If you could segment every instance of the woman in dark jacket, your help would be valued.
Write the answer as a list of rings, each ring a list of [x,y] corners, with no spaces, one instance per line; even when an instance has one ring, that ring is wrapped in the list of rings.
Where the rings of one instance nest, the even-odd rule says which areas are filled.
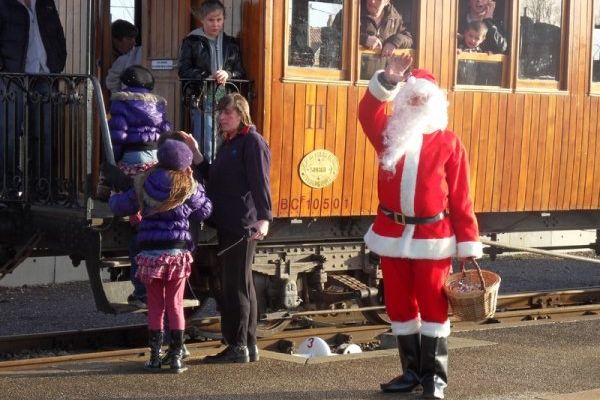
[[[259,357],[256,343],[257,309],[256,295],[252,275],[252,263],[257,240],[263,240],[267,234],[272,217],[269,179],[270,163],[270,151],[264,139],[256,130],[250,118],[248,101],[241,95],[235,93],[226,95],[217,105],[219,128],[223,141],[208,172],[207,193],[214,205],[214,211],[210,220],[217,228],[219,247],[223,253],[218,259],[220,270],[221,287],[223,292],[220,305],[221,317],[221,330],[228,346],[225,350],[214,356],[205,357],[205,362],[212,363],[257,361]]]

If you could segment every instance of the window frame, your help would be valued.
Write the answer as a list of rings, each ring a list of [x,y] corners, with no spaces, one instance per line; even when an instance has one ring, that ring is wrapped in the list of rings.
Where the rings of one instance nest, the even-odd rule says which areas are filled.
[[[329,68],[310,66],[299,66],[289,65],[290,29],[290,23],[292,16],[289,11],[293,0],[285,0],[284,9],[284,32],[283,61],[283,81],[302,81],[319,82],[342,83],[349,78],[348,61],[349,55],[348,53],[349,47],[344,45],[350,37],[350,28],[347,23],[352,13],[353,4],[352,0],[342,0],[343,20],[342,44],[341,49],[342,57],[341,64],[341,68]]]
[[[589,69],[589,94],[594,95],[600,95],[600,81],[594,82],[593,77],[593,46],[595,20],[594,9],[598,6],[599,16],[600,18],[600,0],[593,0],[592,4],[591,17],[591,22],[590,29],[591,27],[588,53],[590,58]]]
[[[459,61],[465,59],[472,59],[472,53],[465,53],[457,54],[454,63],[454,83],[453,90],[457,91],[506,92],[512,92],[559,93],[567,90],[566,86],[568,81],[567,77],[569,64],[567,47],[570,34],[569,23],[571,10],[571,4],[569,0],[561,0],[561,27],[560,50],[559,80],[523,79],[518,78],[519,68],[519,45],[521,32],[520,19],[520,12],[521,0],[507,0],[505,13],[511,28],[505,33],[511,37],[506,54],[482,55],[481,58],[488,59],[492,57],[502,56],[503,69],[502,86],[472,85],[461,84],[457,82]],[[460,0],[457,0],[457,15],[455,21],[456,31],[458,34],[458,24],[460,16],[458,12]],[[457,48],[458,40],[454,37],[454,47]],[[600,81],[597,89],[600,94]]]
[[[566,76],[568,73],[568,57],[567,46],[570,33],[569,27],[570,13],[570,2],[567,0],[561,0],[561,26],[560,51],[559,76],[558,80],[522,79],[518,78],[519,68],[519,50],[516,44],[510,47],[514,47],[513,66],[512,65],[515,91],[553,92],[565,90],[567,81]],[[521,31],[520,22],[519,24],[521,0],[516,1],[517,6],[513,11],[513,21],[516,25],[513,29],[517,38],[520,39]]]

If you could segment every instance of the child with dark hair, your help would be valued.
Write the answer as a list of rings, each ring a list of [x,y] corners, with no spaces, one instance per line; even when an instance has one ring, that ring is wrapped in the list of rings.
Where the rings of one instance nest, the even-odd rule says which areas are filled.
[[[466,24],[462,34],[459,35],[457,48],[459,52],[484,52],[481,46],[485,39],[488,31],[488,27],[484,22],[480,21],[471,21]]]
[[[115,159],[120,170],[129,176],[134,176],[147,170],[157,163],[157,142],[161,134],[171,129],[171,125],[165,116],[166,100],[161,96],[151,93],[154,87],[154,77],[149,70],[139,65],[134,65],[124,70],[120,77],[121,82],[125,86],[125,90],[116,93],[111,96],[111,103],[109,127]],[[128,298],[128,304],[141,308],[145,307],[145,286],[135,278],[136,268],[135,256],[138,252],[134,236],[130,245],[129,254],[131,261],[131,279],[134,286],[134,291]],[[139,216],[133,215],[129,220],[135,227],[139,222]]]
[[[183,298],[186,281],[191,272],[193,242],[190,230],[190,221],[203,221],[212,213],[212,203],[205,194],[203,186],[194,180],[191,166],[194,156],[187,144],[182,141],[167,138],[159,147],[157,152],[158,164],[149,170],[134,177],[134,187],[125,192],[111,196],[108,204],[115,215],[126,216],[140,211],[143,217],[139,226],[137,241],[140,251],[136,258],[139,267],[136,276],[146,285],[148,297],[148,318],[149,342],[151,353],[149,361],[145,365],[145,369],[156,372],[161,370],[161,348],[163,336],[163,323],[165,312],[168,316],[170,328],[170,343],[169,347],[171,372],[180,373],[187,369],[182,362],[185,321],[183,310]]]

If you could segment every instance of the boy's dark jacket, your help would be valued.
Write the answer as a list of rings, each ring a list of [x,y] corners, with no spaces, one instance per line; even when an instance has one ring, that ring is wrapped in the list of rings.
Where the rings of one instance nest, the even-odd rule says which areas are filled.
[[[203,79],[208,78],[211,74],[210,45],[207,38],[192,32],[183,40],[180,52],[178,73],[180,79]],[[229,73],[229,79],[244,79],[245,73],[242,64],[240,47],[233,37],[223,34],[223,69]]]

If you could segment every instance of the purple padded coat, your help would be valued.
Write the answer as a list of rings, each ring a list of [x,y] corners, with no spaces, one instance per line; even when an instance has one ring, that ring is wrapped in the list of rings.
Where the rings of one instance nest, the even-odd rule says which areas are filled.
[[[137,242],[143,248],[157,242],[167,246],[162,248],[169,248],[168,243],[184,241],[190,251],[194,246],[191,235],[189,220],[200,222],[206,219],[212,213],[212,203],[205,193],[204,187],[198,183],[195,192],[180,205],[172,209],[152,214],[146,206],[142,211],[142,221],[138,227]],[[143,187],[150,201],[161,202],[169,198],[172,182],[166,170],[156,167],[147,177],[143,183]],[[125,192],[112,195],[109,200],[109,206],[113,213],[118,216],[134,215],[139,209],[139,205],[135,187]]]
[[[128,146],[132,148],[137,145],[156,143],[161,133],[171,130],[171,125],[165,115],[166,101],[163,97],[153,94],[148,89],[128,87],[125,91],[115,93],[111,97],[111,104],[109,125],[114,153],[117,162],[121,159]]]

